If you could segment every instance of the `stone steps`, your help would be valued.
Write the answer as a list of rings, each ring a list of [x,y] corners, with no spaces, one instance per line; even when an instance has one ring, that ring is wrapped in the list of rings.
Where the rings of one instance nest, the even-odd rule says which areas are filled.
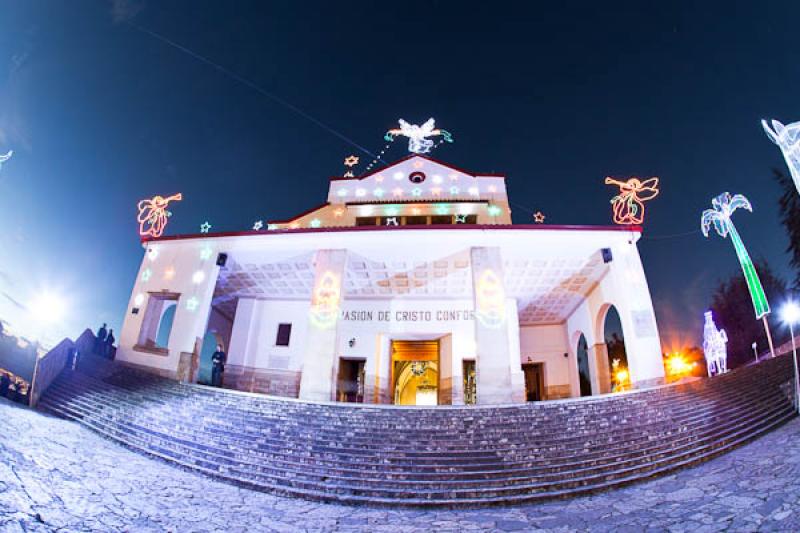
[[[439,480],[445,483],[468,484],[472,480],[489,485],[492,478],[501,478],[501,482],[515,481],[523,477],[554,480],[590,473],[618,469],[622,466],[633,466],[639,461],[665,457],[680,450],[688,450],[702,442],[709,442],[722,436],[724,431],[734,432],[748,424],[757,422],[774,411],[771,407],[758,409],[736,423],[729,423],[713,432],[708,431],[682,443],[671,442],[645,450],[637,450],[636,454],[620,454],[609,461],[591,461],[575,462],[570,465],[533,466],[532,461],[516,468],[510,463],[501,464],[502,469],[477,472],[469,472],[467,476],[451,467],[446,472],[381,472],[383,478],[379,480],[374,477],[380,465],[364,470],[349,468],[337,468],[334,464],[313,470],[313,463],[301,465],[283,458],[269,457],[252,457],[245,454],[233,454],[225,455],[199,449],[186,442],[181,442],[165,435],[155,436],[147,431],[145,435],[134,426],[127,425],[123,428],[128,435],[136,435],[142,440],[147,440],[160,449],[170,449],[187,457],[194,457],[202,461],[224,466],[228,471],[235,471],[241,466],[247,471],[255,470],[263,473],[263,459],[269,459],[269,464],[275,467],[269,473],[276,475],[288,467],[294,466],[297,474],[316,476],[324,476],[327,480],[357,478],[366,481],[403,480],[399,483],[411,483],[421,480]],[[77,410],[61,407],[60,412],[69,411],[73,416],[86,417],[84,413],[78,414]],[[100,419],[93,418],[94,424],[109,426]],[[456,481],[448,482],[446,477],[459,477]]]
[[[223,421],[217,412],[210,412],[206,409],[197,420],[214,424],[236,428],[239,433],[246,433],[248,429],[278,422],[283,427],[303,427],[319,439],[331,436],[338,439],[341,435],[339,428],[329,429],[336,424],[327,423],[321,427],[312,420],[304,420],[301,426],[289,419],[285,414],[269,417],[260,417],[256,415],[238,416],[234,407],[226,408]],[[507,437],[523,428],[527,440],[532,437],[525,424],[535,424],[536,429],[544,435],[550,427],[535,420],[524,420],[518,419],[510,427],[506,424],[501,425],[492,420],[491,426],[480,424],[479,428],[488,438],[500,435]],[[680,402],[668,402],[668,410],[658,410],[657,406],[651,403],[643,416],[650,421],[668,416],[674,420],[678,419],[684,412],[698,412],[697,402],[701,397],[689,397],[681,408]],[[642,429],[645,424],[640,413],[636,421],[607,413],[597,413],[592,416],[608,418],[608,423],[594,424],[582,428],[593,436],[609,428],[619,429],[621,425],[635,423],[638,429]],[[163,400],[164,407],[175,415],[177,421],[187,413],[197,414],[196,407],[174,400]],[[462,435],[465,430],[470,430],[475,428],[459,428],[457,432],[437,433],[432,437],[431,442],[440,442],[442,438],[456,438]],[[353,430],[352,425],[359,421],[348,421],[345,425],[349,427],[347,434],[349,442],[356,442],[360,439],[364,439],[364,434]],[[384,428],[377,420],[371,420],[372,430],[369,434],[369,441],[374,441],[376,436],[380,436]],[[577,433],[579,428],[564,426],[562,417],[555,429]],[[737,394],[729,391],[726,398],[723,393],[715,395],[715,406],[722,400]],[[403,437],[395,427],[390,427],[391,438]],[[120,408],[119,400],[115,399],[108,405],[116,410]],[[124,402],[134,410],[139,408],[139,403]],[[415,436],[414,441],[415,445],[424,444],[423,440]],[[584,436],[579,435],[567,438],[586,440]],[[425,431],[425,428],[412,428],[416,431]],[[576,425],[587,426],[582,420]],[[497,435],[491,435],[490,430],[496,431]],[[148,403],[151,413],[153,407]],[[153,400],[162,401],[159,397]]]
[[[445,445],[440,450],[418,452],[399,449],[395,446],[382,447],[372,442],[369,447],[335,446],[315,446],[314,451],[319,454],[327,452],[340,456],[351,455],[348,460],[358,462],[378,451],[380,461],[396,458],[398,463],[407,462],[423,465],[428,461],[428,456],[440,463],[441,452],[450,453],[449,464],[461,458],[473,464],[488,453],[494,458],[502,455],[508,460],[509,454],[518,457],[525,453],[543,456],[550,462],[559,462],[565,455],[556,456],[552,453],[554,449],[545,442],[537,440],[532,446],[522,442],[513,447],[485,447],[483,441],[473,444],[471,453],[464,453],[465,443],[455,450]],[[257,434],[252,435],[219,430],[213,426],[202,426],[200,435],[215,437],[207,444],[214,449],[249,451],[257,453],[267,453],[277,449],[282,451],[291,449],[301,453],[309,450],[303,444],[305,436],[294,434],[273,438],[265,438]],[[722,412],[711,415],[705,412],[698,412],[691,418],[681,420],[676,431],[676,420],[666,428],[668,433],[652,432],[636,437],[614,439],[612,435],[597,442],[583,442],[582,457],[591,459],[590,450],[602,449],[604,456],[615,447],[613,442],[618,439],[627,447],[633,444],[647,443],[662,438],[676,439],[696,428],[711,424],[720,425],[731,418],[726,409],[730,405],[716,404],[715,408]],[[178,435],[190,442],[197,442],[196,436],[188,433],[197,432],[197,427],[173,425],[174,420],[159,418],[158,423],[151,424],[137,419],[132,412],[129,419],[137,424],[143,431],[156,430],[169,426],[172,438],[178,439]],[[96,409],[84,398],[78,398],[79,405],[90,412]],[[72,399],[57,388],[53,392],[61,401],[68,402]],[[778,401],[782,400],[782,392],[776,391]],[[617,432],[617,437],[624,437],[627,433]],[[559,438],[555,436],[554,441],[559,442]],[[563,450],[564,446],[557,448]]]
[[[523,502],[582,494],[658,475],[714,456],[770,430],[794,416],[787,393],[791,377],[791,361],[785,356],[709,380],[601,398],[511,406],[456,407],[429,409],[300,402],[180,384],[138,372],[105,368],[101,377],[66,371],[41,400],[40,408],[74,420],[130,448],[210,476],[253,489],[320,500],[381,505],[468,506]]]

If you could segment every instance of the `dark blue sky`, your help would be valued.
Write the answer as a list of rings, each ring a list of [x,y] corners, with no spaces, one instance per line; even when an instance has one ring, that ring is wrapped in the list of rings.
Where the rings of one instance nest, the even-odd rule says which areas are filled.
[[[0,1],[0,151],[15,149],[15,156],[0,172],[0,290],[24,304],[43,285],[67,294],[72,310],[66,334],[105,320],[118,329],[142,253],[136,233],[135,204],[140,198],[181,191],[186,199],[175,206],[168,233],[194,232],[207,219],[217,231],[247,229],[259,218],[285,218],[324,201],[328,176],[341,173],[341,160],[355,149],[290,110],[215,69],[127,24],[126,20],[165,36],[285,99],[370,150],[380,150],[383,132],[401,117],[416,123],[432,116],[457,139],[433,155],[468,170],[507,172],[515,222],[530,222],[532,210],[542,210],[554,224],[609,224],[612,189],[602,184],[605,175],[658,175],[663,193],[648,206],[645,236],[640,245],[665,343],[672,344],[678,331],[697,336],[710,291],[719,279],[739,270],[731,244],[717,237],[706,240],[697,231],[701,211],[723,190],[748,195],[756,212],[738,212],[734,219],[753,256],[766,258],[782,276],[789,276],[785,235],[777,220],[777,190],[769,169],[784,166],[779,150],[761,132],[761,117],[800,121],[797,2],[671,2],[656,6],[643,2],[564,2],[546,7],[464,2],[274,2],[95,2]],[[13,322],[20,309],[0,297],[0,316]]]

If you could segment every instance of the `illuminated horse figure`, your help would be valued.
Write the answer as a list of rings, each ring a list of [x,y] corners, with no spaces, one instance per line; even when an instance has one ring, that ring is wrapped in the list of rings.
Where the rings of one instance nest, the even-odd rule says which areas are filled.
[[[625,225],[638,225],[643,223],[645,211],[644,202],[655,198],[659,193],[658,185],[659,179],[655,177],[642,181],[637,178],[632,178],[624,182],[615,179],[611,177],[605,177],[605,183],[609,185],[615,185],[619,187],[619,194],[611,200],[613,211],[613,219],[616,224]]]
[[[728,341],[727,335],[724,329],[717,329],[712,316],[712,311],[707,311],[705,314],[704,335],[703,348],[707,364],[709,376],[719,375],[727,372],[727,367],[726,363],[727,357],[727,352],[726,345]]]
[[[762,120],[762,125],[768,137],[776,144],[780,147],[798,192],[800,192],[800,122],[796,122],[786,125],[776,120],[771,120],[772,128],[771,130],[766,120]]]
[[[137,206],[139,212],[137,220],[140,224],[139,233],[141,237],[150,236],[156,239],[162,235],[167,223],[168,219],[171,214],[166,208],[170,202],[182,200],[182,194],[180,193],[166,198],[158,195],[150,199],[146,199],[139,202]]]
[[[421,126],[414,124],[410,124],[402,119],[399,119],[400,128],[390,129],[385,135],[385,140],[390,142],[395,140],[396,136],[403,136],[408,137],[409,141],[408,150],[413,153],[429,153],[435,142],[427,138],[434,136],[442,136],[444,141],[449,143],[453,142],[452,135],[448,132],[444,130],[435,128],[435,118],[431,118]]]

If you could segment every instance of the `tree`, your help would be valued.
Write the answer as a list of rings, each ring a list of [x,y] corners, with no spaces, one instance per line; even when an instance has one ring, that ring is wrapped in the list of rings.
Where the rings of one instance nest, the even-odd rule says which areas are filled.
[[[792,178],[779,170],[773,169],[774,176],[782,190],[781,196],[779,199],[779,206],[780,220],[786,229],[789,240],[789,244],[786,251],[791,255],[790,265],[795,268],[797,272],[793,281],[793,288],[796,290],[800,289],[800,196]]]
[[[753,360],[752,342],[756,342],[760,353],[767,351],[767,338],[761,321],[755,319],[749,290],[745,278],[736,271],[728,280],[722,281],[712,294],[711,309],[718,327],[725,329],[729,339],[727,347],[728,353],[727,365],[730,370]],[[779,302],[786,296],[786,282],[776,276],[766,262],[762,260],[755,262],[755,268],[759,275],[765,294],[774,302]],[[778,318],[773,313],[767,317],[776,346],[788,337]]]

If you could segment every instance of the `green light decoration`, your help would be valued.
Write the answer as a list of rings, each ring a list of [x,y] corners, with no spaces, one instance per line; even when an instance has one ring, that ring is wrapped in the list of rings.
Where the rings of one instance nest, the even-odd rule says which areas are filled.
[[[724,238],[730,235],[732,241],[744,274],[754,307],[757,320],[761,319],[770,313],[770,308],[761,283],[752,261],[730,217],[736,209],[743,208],[752,213],[752,207],[748,199],[740,193],[732,196],[729,192],[724,192],[712,200],[713,209],[704,210],[701,220],[701,230],[707,238],[712,225],[717,233]]]
[[[488,214],[493,217],[499,216],[500,215],[502,211],[500,207],[496,205],[490,205],[487,209]]]
[[[720,236],[724,238],[730,235],[732,241],[745,277],[754,307],[756,318],[763,321],[771,354],[775,356],[774,347],[766,316],[770,313],[770,308],[760,280],[752,261],[731,219],[731,215],[740,207],[752,212],[752,207],[749,201],[745,196],[740,194],[732,195],[726,191],[712,200],[713,209],[704,210],[701,219],[701,230],[707,238],[712,225]]]

